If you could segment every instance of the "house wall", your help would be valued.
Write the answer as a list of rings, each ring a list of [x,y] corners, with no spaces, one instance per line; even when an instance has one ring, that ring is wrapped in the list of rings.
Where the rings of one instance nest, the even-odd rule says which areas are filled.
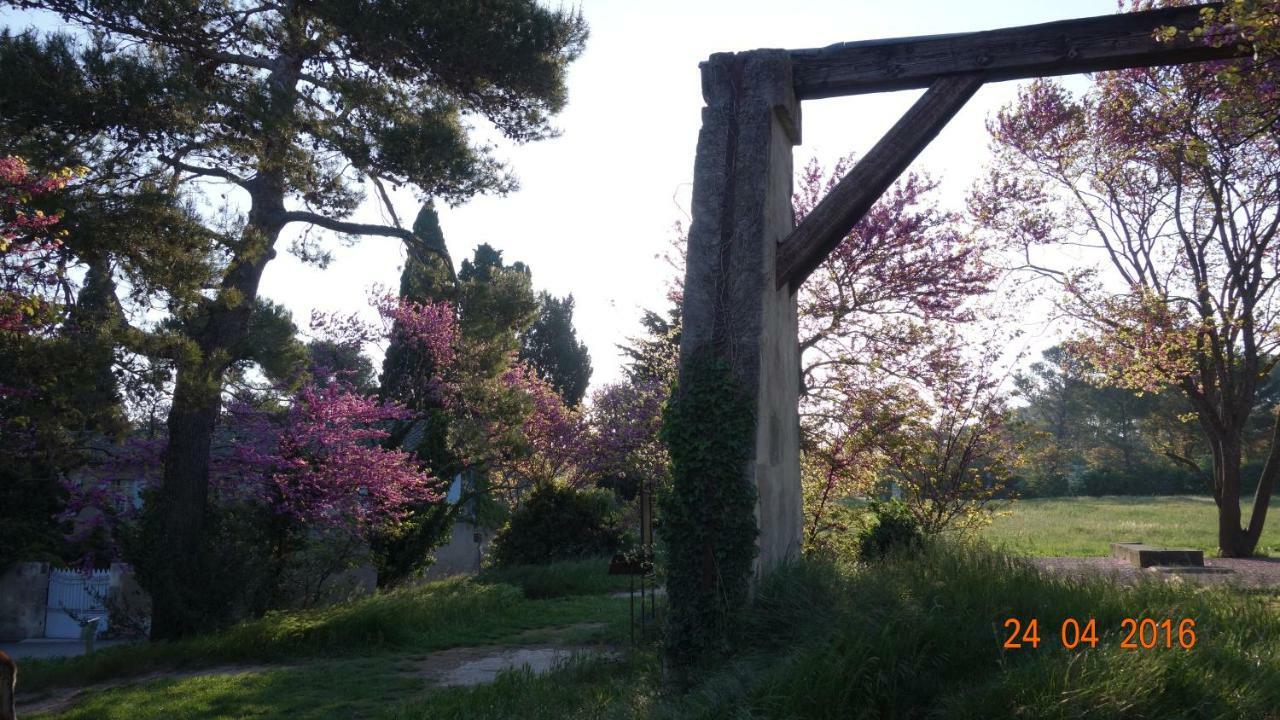
[[[435,551],[435,561],[424,575],[429,579],[436,579],[454,575],[475,573],[480,570],[482,558],[487,552],[492,533],[488,531],[478,531],[477,527],[470,523],[459,521],[454,524],[450,541]],[[476,541],[478,532],[479,542]]]

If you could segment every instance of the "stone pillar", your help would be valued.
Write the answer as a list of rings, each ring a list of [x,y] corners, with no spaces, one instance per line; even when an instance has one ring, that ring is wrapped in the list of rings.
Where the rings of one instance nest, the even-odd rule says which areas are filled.
[[[682,364],[695,352],[708,348],[729,362],[734,374],[755,400],[757,416],[754,459],[743,471],[746,481],[754,483],[758,492],[756,512],[759,533],[756,578],[800,551],[802,517],[799,459],[798,397],[800,376],[796,300],[791,288],[775,289],[775,249],[794,227],[791,203],[793,170],[792,147],[800,142],[800,106],[794,95],[790,57],[783,50],[760,50],[713,56],[701,66],[705,108],[697,147],[684,295],[681,352]]]
[[[0,568],[0,640],[13,640],[44,637],[46,610],[50,573],[49,563],[27,562],[18,562],[6,568]]]

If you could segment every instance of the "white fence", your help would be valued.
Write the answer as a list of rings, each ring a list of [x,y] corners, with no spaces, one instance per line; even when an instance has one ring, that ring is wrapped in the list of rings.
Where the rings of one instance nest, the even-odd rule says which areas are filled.
[[[71,570],[54,570],[49,575],[48,597],[45,630],[45,638],[80,639],[82,619],[98,618],[98,635],[107,629],[107,614],[104,603],[109,587],[111,573],[107,570],[98,570],[87,573]]]

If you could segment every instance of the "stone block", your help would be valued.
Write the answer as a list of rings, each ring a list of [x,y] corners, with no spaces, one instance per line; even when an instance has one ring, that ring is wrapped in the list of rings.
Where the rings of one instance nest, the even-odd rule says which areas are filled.
[[[1168,548],[1149,545],[1138,542],[1116,542],[1111,544],[1112,557],[1124,560],[1139,568],[1146,568],[1158,566],[1204,566],[1203,550],[1188,548]]]

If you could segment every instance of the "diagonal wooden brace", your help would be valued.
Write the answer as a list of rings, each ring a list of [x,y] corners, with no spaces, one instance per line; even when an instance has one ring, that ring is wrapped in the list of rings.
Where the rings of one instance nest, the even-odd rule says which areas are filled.
[[[805,218],[777,248],[776,287],[789,286],[794,291],[842,240],[880,197],[985,81],[982,73],[973,73],[936,79],[926,92]]]

